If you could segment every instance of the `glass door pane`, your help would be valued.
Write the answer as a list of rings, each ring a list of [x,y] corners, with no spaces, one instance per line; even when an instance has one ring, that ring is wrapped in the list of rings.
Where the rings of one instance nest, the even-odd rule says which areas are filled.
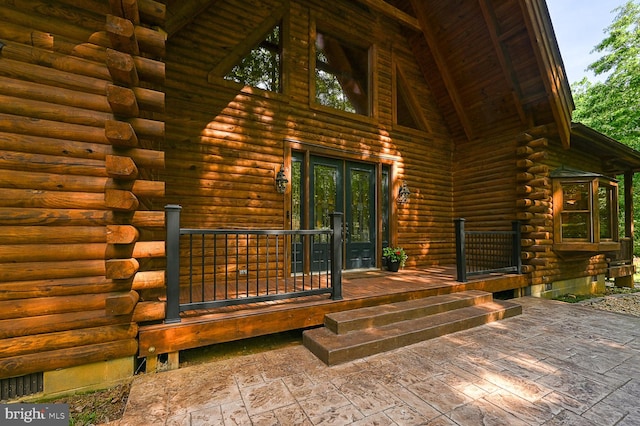
[[[338,168],[331,166],[318,164],[314,166],[314,229],[330,228],[330,213],[335,212],[338,203],[337,196]]]
[[[317,157],[311,158],[310,191],[312,195],[310,210],[311,215],[310,221],[314,229],[325,229],[331,227],[331,214],[335,212],[344,212],[343,207],[344,182],[343,175],[343,161]],[[311,250],[311,269],[315,271],[320,270],[326,270],[331,266],[325,264],[323,259],[329,259],[330,241],[325,235],[320,238],[316,238],[313,242]]]
[[[371,164],[347,163],[347,177],[345,222],[346,226],[346,269],[370,268],[375,266],[375,249],[376,241],[375,236],[376,232],[375,219],[375,169]]]
[[[295,154],[292,158],[291,171],[292,186],[291,187],[291,230],[299,230],[303,228],[303,222],[304,208],[303,203],[304,199],[303,170],[302,155]],[[303,242],[300,236],[292,236],[291,264],[292,272],[298,273],[303,271],[304,254],[303,249]]]

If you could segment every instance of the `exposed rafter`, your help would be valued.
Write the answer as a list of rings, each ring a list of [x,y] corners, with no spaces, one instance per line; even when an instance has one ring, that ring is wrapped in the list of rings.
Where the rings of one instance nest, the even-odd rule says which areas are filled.
[[[563,146],[569,149],[571,138],[571,114],[574,107],[570,89],[562,68],[562,62],[556,40],[547,36],[554,34],[550,24],[550,18],[545,4],[539,0],[519,0],[532,43],[541,47],[534,48],[540,71],[547,91],[549,102],[558,126],[558,130]]]
[[[420,23],[416,18],[408,14],[386,2],[382,0],[357,0],[361,3],[397,21],[405,26],[410,28],[415,31],[421,31]]]
[[[527,118],[522,105],[523,99],[523,95],[520,89],[518,80],[514,70],[510,56],[505,46],[504,41],[508,38],[510,34],[498,34],[499,24],[494,10],[489,4],[489,0],[479,0],[480,7],[487,25],[493,45],[507,83],[513,95],[516,109],[523,124],[527,124]]]
[[[467,115],[460,96],[458,92],[457,87],[452,77],[443,55],[441,51],[428,21],[424,5],[420,0],[411,0],[411,3],[418,16],[417,18],[420,24],[421,31],[423,34],[428,45],[432,52],[435,61],[458,116],[469,141],[475,137],[471,123]]]
[[[190,0],[188,1],[177,1],[172,3],[167,9],[167,19],[165,25],[165,30],[169,39],[172,36],[185,26],[189,24],[192,20],[211,5],[217,1],[215,0]]]

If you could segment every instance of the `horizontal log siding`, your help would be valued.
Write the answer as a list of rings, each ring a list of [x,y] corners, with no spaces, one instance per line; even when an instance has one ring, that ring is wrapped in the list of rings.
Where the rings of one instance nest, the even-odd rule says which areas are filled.
[[[522,260],[531,277],[531,284],[538,285],[579,277],[595,276],[606,273],[607,264],[605,255],[601,254],[591,256],[587,254],[563,257],[553,250],[554,229],[551,215],[553,207],[552,198],[552,180],[548,178],[547,192],[537,200],[545,202],[548,207],[540,212],[533,213],[529,233],[523,233],[523,240],[528,239],[534,242],[530,247],[522,247],[526,258]],[[529,171],[541,165],[546,166],[548,173],[534,174],[533,178],[547,177],[553,170],[562,166],[578,170],[604,173],[602,166],[602,158],[587,152],[578,152],[573,149],[568,151],[563,148],[558,135],[553,130],[554,126],[541,127],[532,130],[521,139],[520,146],[533,146],[534,154],[544,152],[545,156],[530,165]],[[541,220],[543,214],[549,215],[547,220]],[[542,235],[549,238],[533,238],[537,235]],[[520,212],[534,209],[521,208]],[[532,190],[540,192],[540,186]],[[529,195],[521,195],[520,198],[527,198]]]
[[[274,177],[285,157],[285,139],[353,153],[366,151],[371,156],[398,156],[395,171],[399,180],[406,180],[412,191],[411,203],[397,210],[397,243],[405,247],[409,255],[408,267],[439,263],[451,264],[454,260],[452,215],[451,144],[447,128],[411,49],[411,45],[394,22],[347,1],[333,3],[329,9],[324,2],[264,0],[247,12],[244,1],[224,0],[205,11],[186,27],[167,41],[167,99],[166,168],[162,176],[167,181],[166,202],[183,205],[182,226],[195,227],[239,227],[286,228],[283,197],[274,190]],[[375,44],[375,117],[367,118],[313,108],[309,98],[309,36],[311,19],[322,29],[333,32],[347,41]],[[290,17],[286,52],[285,94],[265,94],[255,89],[240,91],[231,84],[207,80],[209,72],[236,46],[273,11],[283,7]],[[400,66],[415,95],[422,103],[422,113],[429,123],[431,133],[408,131],[393,125],[392,112],[392,67],[396,63]]]
[[[516,219],[516,207],[515,203],[517,182],[515,170],[516,158],[515,154],[516,142],[513,136],[515,129],[502,129],[505,135],[495,134],[483,140],[465,141],[458,141],[456,148],[454,169],[455,197],[455,216],[467,219],[466,227],[472,230],[510,230],[512,221]]]
[[[153,211],[124,213],[108,206],[107,190],[128,190],[149,207],[154,196],[162,195],[164,184],[156,182],[155,170],[164,167],[163,154],[157,151],[151,138],[137,147],[115,148],[105,134],[106,122],[116,120],[107,94],[113,82],[106,60],[111,42],[105,30],[107,14],[114,13],[107,2],[77,0],[64,2],[24,2],[11,6],[0,5],[0,40],[4,45],[0,56],[0,236],[0,378],[134,355],[137,350],[136,335],[138,326],[133,311],[125,315],[110,315],[105,308],[110,301],[130,293],[135,277],[127,280],[107,278],[107,259],[136,256],[142,260],[164,255],[164,241],[153,238],[153,232],[142,228],[138,233],[140,241],[113,245],[107,226],[126,223],[151,229],[163,226],[163,212],[156,218]],[[142,87],[133,88],[133,94],[139,98],[140,116],[130,118],[132,127],[149,136],[157,132],[153,114],[164,108],[163,93],[153,87],[164,80],[164,64],[138,56],[135,60]],[[130,157],[137,168],[137,180],[125,182],[110,175],[109,165],[117,165],[122,157]],[[157,52],[158,46],[148,29],[140,29],[141,47]],[[143,279],[137,285],[145,289],[147,280],[162,288],[165,280]]]

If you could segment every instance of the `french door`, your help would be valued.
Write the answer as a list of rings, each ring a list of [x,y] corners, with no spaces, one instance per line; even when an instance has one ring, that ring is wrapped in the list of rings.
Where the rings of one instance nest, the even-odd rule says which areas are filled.
[[[344,269],[355,269],[372,268],[376,266],[376,242],[377,238],[376,217],[376,165],[316,156],[311,156],[306,167],[302,155],[294,155],[292,165],[292,229],[299,229],[300,225],[308,221],[309,227],[316,229],[330,227],[330,213],[337,212],[344,212],[344,229],[345,243],[343,249],[344,255]],[[320,259],[329,246],[328,240],[315,243],[310,264],[315,265],[314,258]],[[301,241],[294,247],[294,252],[300,255],[294,263],[294,270],[302,271],[302,252]],[[312,266],[312,269],[320,268],[325,265]]]

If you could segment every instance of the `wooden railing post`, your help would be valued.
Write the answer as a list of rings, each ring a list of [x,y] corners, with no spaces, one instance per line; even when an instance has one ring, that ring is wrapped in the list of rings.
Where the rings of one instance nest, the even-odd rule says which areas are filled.
[[[466,273],[466,266],[465,243],[464,218],[458,218],[454,219],[455,225],[456,251],[456,263],[457,281],[462,282],[467,282]]]
[[[343,214],[338,212],[331,213],[331,227],[332,231],[331,238],[331,251],[330,255],[331,263],[332,299],[335,300],[342,300],[342,243],[342,222]]]
[[[176,323],[181,321],[180,316],[180,267],[179,263],[180,255],[180,249],[179,245],[180,235],[180,214],[182,207],[178,205],[165,205],[166,225],[166,250],[167,264],[166,268],[167,280],[165,323]]]
[[[512,221],[513,241],[512,262],[516,269],[516,273],[520,275],[522,267],[521,254],[521,227],[519,221]]]

